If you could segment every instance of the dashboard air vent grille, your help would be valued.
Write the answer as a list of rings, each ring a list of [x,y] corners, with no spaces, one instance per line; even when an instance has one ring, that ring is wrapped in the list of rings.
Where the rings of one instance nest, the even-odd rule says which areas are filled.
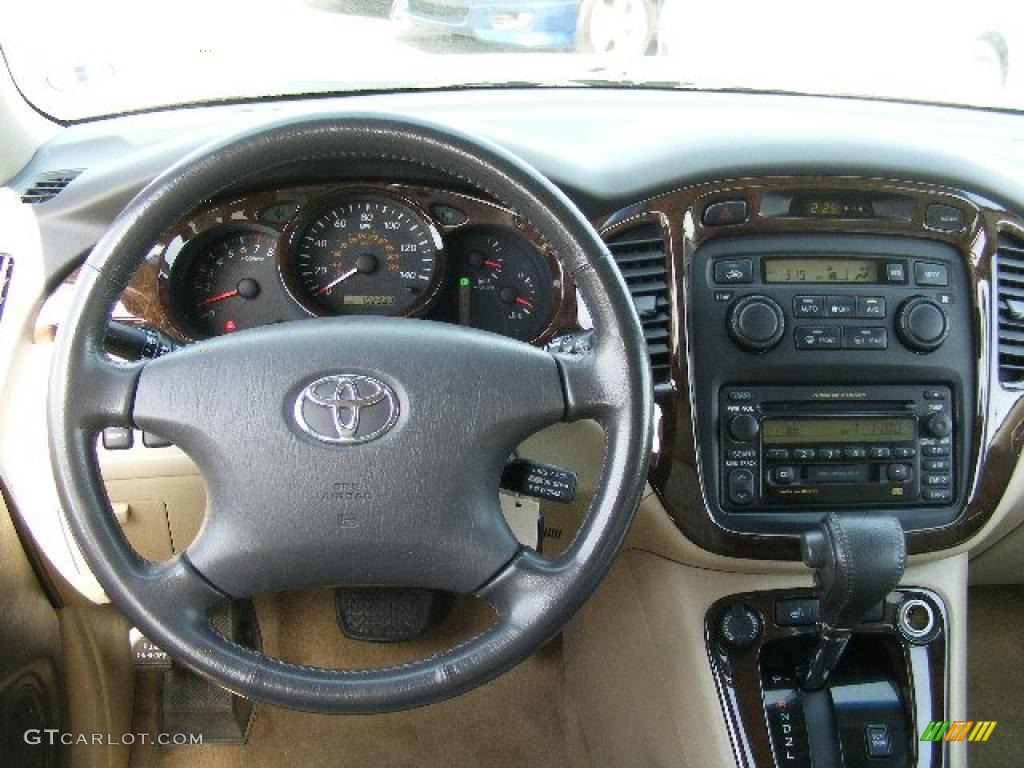
[[[32,183],[30,187],[22,194],[21,199],[23,203],[34,204],[42,203],[50,200],[57,196],[65,187],[81,173],[82,169],[52,171],[40,174]]]
[[[8,294],[8,289],[12,278],[13,268],[13,258],[7,254],[0,253],[0,320],[2,320]]]
[[[998,345],[999,379],[1001,383],[1016,384],[1024,383],[1024,241],[1001,234],[998,241],[996,257],[996,301],[998,313]]]
[[[651,362],[653,379],[656,393],[672,389],[670,349],[670,310],[665,242],[659,226],[653,222],[618,233],[606,241],[609,248],[629,288],[642,324]]]

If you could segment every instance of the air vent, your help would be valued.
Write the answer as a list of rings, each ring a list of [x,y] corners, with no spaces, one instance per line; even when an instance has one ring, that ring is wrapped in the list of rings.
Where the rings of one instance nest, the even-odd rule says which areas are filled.
[[[670,324],[666,258],[664,238],[657,224],[650,223],[617,234],[606,242],[629,288],[641,320],[651,362],[655,392],[669,391],[672,387],[670,352]]]
[[[1001,234],[998,241],[996,257],[996,301],[998,312],[998,353],[1000,382],[1010,384],[1024,383],[1024,241]]]
[[[8,289],[12,278],[13,268],[13,258],[7,254],[0,253],[0,320],[2,320],[8,294]]]
[[[21,196],[22,203],[39,204],[50,200],[57,196],[65,187],[81,173],[83,169],[73,169],[48,172],[41,174]]]

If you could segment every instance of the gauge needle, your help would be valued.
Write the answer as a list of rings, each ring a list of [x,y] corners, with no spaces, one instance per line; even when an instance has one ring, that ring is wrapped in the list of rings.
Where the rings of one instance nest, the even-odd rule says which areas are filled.
[[[339,276],[329,283],[316,290],[313,295],[317,296],[321,295],[347,279],[358,272],[358,268],[352,268]]]
[[[522,306],[531,309],[534,307],[533,303],[521,297],[516,297],[515,301]]]
[[[493,268],[500,268],[503,266],[501,262],[490,260],[485,260],[482,265]]]
[[[234,297],[239,295],[239,291],[236,287],[236,289],[211,296],[199,302],[196,306],[200,307],[219,302],[226,299]]]

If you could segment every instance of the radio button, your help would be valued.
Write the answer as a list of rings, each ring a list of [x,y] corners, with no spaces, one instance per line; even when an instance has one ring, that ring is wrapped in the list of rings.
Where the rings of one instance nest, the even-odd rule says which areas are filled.
[[[916,454],[916,449],[912,447],[895,447],[892,451],[893,457],[899,459],[906,459],[914,457]]]
[[[728,458],[732,460],[749,460],[757,458],[757,451],[753,448],[748,448],[746,449],[732,449],[727,452]]]
[[[729,423],[729,433],[733,439],[739,442],[749,442],[755,439],[759,432],[759,423],[751,414],[740,414],[733,417]]]
[[[825,313],[825,298],[822,296],[796,296],[793,300],[793,312],[795,317],[800,318],[817,318],[824,317]]]
[[[824,349],[842,349],[842,343],[841,328],[837,326],[826,327],[814,326],[816,327],[804,326],[795,328],[795,340],[796,348],[801,350]]]
[[[797,460],[811,460],[815,459],[816,455],[815,449],[807,448],[794,448],[792,451],[793,458]]]
[[[870,297],[860,296],[857,298],[858,306],[858,317],[862,318],[879,319],[885,318],[886,314],[886,303],[884,297]]]
[[[781,485],[788,485],[794,482],[797,478],[797,473],[795,468],[791,466],[778,466],[773,469],[772,476],[774,482]]]
[[[890,481],[895,482],[905,482],[909,480],[911,476],[911,469],[910,465],[904,464],[890,464],[887,469],[887,476]]]
[[[754,494],[754,477],[751,471],[747,469],[734,469],[728,474],[727,488],[728,498],[733,504],[740,505],[748,504],[753,500]]]
[[[768,448],[765,453],[767,460],[787,460],[790,456],[789,450],[780,448]]]
[[[826,298],[826,317],[854,317],[857,312],[857,298],[852,296],[833,295]]]
[[[923,497],[926,501],[939,502],[948,502],[952,501],[952,491],[948,489],[925,488],[923,492]]]
[[[928,486],[947,486],[951,484],[951,477],[946,474],[928,474],[923,477],[924,484]]]
[[[938,456],[946,456],[950,455],[950,446],[939,444],[937,445],[923,445],[921,449],[922,455],[931,457]]]
[[[924,390],[923,395],[924,399],[931,400],[943,400],[946,396],[946,390],[939,388],[934,389],[928,389]]]
[[[947,437],[951,434],[953,426],[952,419],[948,414],[940,412],[936,412],[927,417],[923,425],[926,432],[929,436],[937,438],[943,438]]]
[[[836,448],[820,448],[818,451],[818,458],[824,460],[832,460],[839,459],[841,454],[840,449]]]
[[[856,327],[848,326],[843,329],[843,345],[845,349],[856,349],[885,350],[887,346],[887,332],[885,328],[875,327]]]
[[[846,458],[857,459],[861,459],[867,457],[867,449],[862,446],[850,446],[845,448],[844,449],[844,454]]]
[[[889,447],[881,446],[874,446],[869,449],[869,457],[873,459],[888,459],[891,455],[891,451]]]
[[[950,461],[947,459],[930,459],[923,461],[923,468],[927,471],[948,471],[950,468]]]

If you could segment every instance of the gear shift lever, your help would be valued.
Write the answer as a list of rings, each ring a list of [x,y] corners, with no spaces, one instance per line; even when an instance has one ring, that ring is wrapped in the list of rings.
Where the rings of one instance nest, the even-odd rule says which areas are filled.
[[[854,628],[869,609],[880,601],[897,585],[904,571],[906,556],[905,538],[900,522],[891,516],[841,515],[829,513],[818,529],[804,534],[802,538],[802,555],[804,563],[815,570],[815,584],[819,599],[819,626],[821,638],[813,656],[803,683],[804,690],[813,691],[822,689],[843,653]]]

